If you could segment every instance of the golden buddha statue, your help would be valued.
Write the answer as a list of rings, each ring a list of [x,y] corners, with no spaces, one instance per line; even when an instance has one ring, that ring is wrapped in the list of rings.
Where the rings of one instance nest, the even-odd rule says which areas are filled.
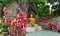
[[[29,20],[29,24],[34,26],[35,21],[35,17],[34,19],[32,14],[31,14],[29,19],[27,20]]]

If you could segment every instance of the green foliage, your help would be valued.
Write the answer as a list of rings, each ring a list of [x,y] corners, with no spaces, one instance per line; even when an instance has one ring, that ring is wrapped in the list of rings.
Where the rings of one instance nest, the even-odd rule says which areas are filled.
[[[56,9],[57,10],[53,11],[53,16],[60,16],[58,14],[60,13],[58,13],[60,9],[60,5],[56,5],[56,7],[55,5]]]
[[[40,18],[41,17],[45,17],[49,15],[49,7],[45,5],[45,0],[32,0],[32,2],[36,4],[37,10],[39,12],[37,12]]]
[[[40,6],[36,9],[38,9],[38,15],[41,17],[45,17],[49,15],[49,10],[48,6],[47,6],[44,5]]]
[[[0,25],[0,29],[2,29],[3,28],[1,24]]]
[[[45,0],[32,0],[33,3],[36,4],[37,10],[39,12],[37,12],[40,18],[41,17],[45,17],[50,15],[57,16],[58,16],[58,10],[60,10],[60,6],[55,7],[59,9],[53,12],[52,10],[52,14],[49,9],[49,8],[50,7],[45,5]],[[47,0],[47,2],[50,2],[52,4],[58,0]]]
[[[32,2],[38,4],[36,3],[45,2],[45,0],[44,0],[31,0]]]
[[[53,3],[57,1],[58,0],[47,0],[48,2]]]

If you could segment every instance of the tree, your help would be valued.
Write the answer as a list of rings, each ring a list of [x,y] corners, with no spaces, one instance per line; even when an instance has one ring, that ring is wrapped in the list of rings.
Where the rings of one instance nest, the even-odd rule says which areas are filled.
[[[47,0],[47,2],[52,3],[56,2],[58,0]]]
[[[39,12],[37,12],[40,18],[41,17],[45,17],[49,15],[49,6],[46,6],[45,4],[45,0],[32,0],[32,2],[36,4],[37,10]]]

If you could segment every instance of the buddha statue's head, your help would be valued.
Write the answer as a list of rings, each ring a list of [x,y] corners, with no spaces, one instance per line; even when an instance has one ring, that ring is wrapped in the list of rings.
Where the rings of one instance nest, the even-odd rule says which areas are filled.
[[[30,17],[33,18],[33,15],[31,13]]]

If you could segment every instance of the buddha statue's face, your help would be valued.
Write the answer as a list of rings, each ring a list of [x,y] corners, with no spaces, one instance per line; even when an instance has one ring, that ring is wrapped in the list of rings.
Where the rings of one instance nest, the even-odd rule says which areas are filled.
[[[32,18],[33,16],[31,13],[30,17]]]

